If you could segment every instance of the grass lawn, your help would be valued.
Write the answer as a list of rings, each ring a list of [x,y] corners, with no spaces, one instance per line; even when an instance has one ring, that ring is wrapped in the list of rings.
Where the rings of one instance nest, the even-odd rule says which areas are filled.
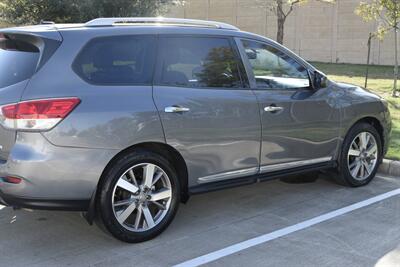
[[[388,100],[392,117],[393,125],[392,136],[387,158],[396,159],[400,159],[400,98],[392,98],[391,93],[393,86],[393,67],[387,66],[371,66],[369,72],[368,89],[378,94]],[[330,79],[341,82],[345,82],[355,84],[363,87],[365,82],[365,73],[366,65],[340,64],[318,63],[314,62],[313,65],[328,75]]]

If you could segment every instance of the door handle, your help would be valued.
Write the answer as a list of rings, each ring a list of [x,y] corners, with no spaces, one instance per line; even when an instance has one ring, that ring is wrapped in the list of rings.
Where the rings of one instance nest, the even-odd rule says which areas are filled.
[[[181,113],[190,111],[190,109],[185,107],[175,106],[168,106],[170,107],[166,107],[164,111],[167,113]]]
[[[276,106],[267,106],[269,107],[265,107],[264,110],[264,111],[273,113],[276,112],[281,111],[285,108],[277,106]]]

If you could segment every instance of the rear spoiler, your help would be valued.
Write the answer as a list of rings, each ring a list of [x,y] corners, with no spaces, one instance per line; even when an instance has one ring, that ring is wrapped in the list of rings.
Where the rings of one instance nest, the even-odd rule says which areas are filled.
[[[0,29],[0,34],[9,39],[22,41],[33,45],[39,49],[40,53],[40,58],[38,63],[37,70],[39,70],[48,60],[54,53],[61,44],[63,40],[61,35],[55,27],[50,25],[41,25],[37,26],[20,27]]]
[[[29,35],[38,37],[48,39],[54,40],[62,42],[62,36],[54,25],[46,24],[47,25],[28,26],[22,27],[4,28],[0,29],[0,32],[4,34],[16,34]]]

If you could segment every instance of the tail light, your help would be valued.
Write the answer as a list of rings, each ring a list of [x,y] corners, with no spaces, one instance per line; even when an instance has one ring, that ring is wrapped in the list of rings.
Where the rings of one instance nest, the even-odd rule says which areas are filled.
[[[26,101],[13,104],[5,105],[0,107],[0,123],[6,128],[16,130],[30,130],[43,131],[51,129],[66,117],[80,102],[79,98],[58,98],[56,99],[47,99]]]
[[[8,176],[2,178],[3,182],[7,183],[16,184],[20,184],[22,181],[22,179],[18,177]]]

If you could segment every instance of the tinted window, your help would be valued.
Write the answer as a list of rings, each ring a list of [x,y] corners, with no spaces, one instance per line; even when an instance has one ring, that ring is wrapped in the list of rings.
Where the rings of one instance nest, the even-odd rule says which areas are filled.
[[[191,87],[216,87],[233,88],[242,86],[239,74],[239,63],[236,54],[232,48],[229,40],[224,38],[196,37],[169,37],[167,38],[161,38],[159,58],[160,76],[158,82],[163,85]]]
[[[112,36],[114,37],[99,38],[92,40],[86,45],[78,56],[74,63],[74,71],[85,80],[90,83],[108,85],[130,85],[149,84],[152,82],[152,78],[155,55],[155,48],[156,38],[149,36]]]
[[[40,53],[38,49],[34,46],[26,42],[21,41],[17,40],[12,40],[8,37],[1,34],[0,35],[0,88],[6,87],[28,79],[35,73],[39,58]]]
[[[258,88],[263,89],[292,89],[310,87],[308,72],[305,68],[288,55],[277,49],[258,42],[242,40],[248,58],[252,67]]]

